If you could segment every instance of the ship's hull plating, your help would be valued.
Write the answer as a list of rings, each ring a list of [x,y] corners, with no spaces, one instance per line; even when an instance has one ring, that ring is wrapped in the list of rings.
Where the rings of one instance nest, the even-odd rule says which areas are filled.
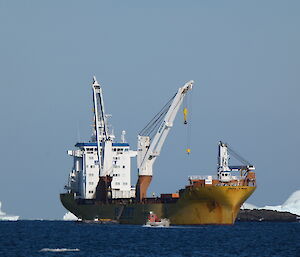
[[[177,202],[171,203],[129,203],[124,205],[120,204],[104,204],[100,203],[88,204],[79,204],[74,198],[73,194],[67,193],[60,195],[61,201],[65,208],[77,216],[85,220],[92,220],[96,218],[117,220],[123,224],[145,224],[148,215],[150,211],[154,212],[159,218],[169,218],[172,225],[190,225],[213,224],[233,224],[239,211],[240,207],[245,201],[254,191],[256,187],[250,186],[209,186],[207,187],[194,187],[185,189],[181,194]]]

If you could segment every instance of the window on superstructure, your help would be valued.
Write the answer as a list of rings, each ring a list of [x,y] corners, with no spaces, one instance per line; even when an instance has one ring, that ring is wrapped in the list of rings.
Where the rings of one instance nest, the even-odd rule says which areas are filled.
[[[93,148],[86,148],[87,153],[93,153]]]
[[[123,165],[123,168],[125,168],[125,165]]]
[[[93,193],[93,191],[89,191],[89,193]]]

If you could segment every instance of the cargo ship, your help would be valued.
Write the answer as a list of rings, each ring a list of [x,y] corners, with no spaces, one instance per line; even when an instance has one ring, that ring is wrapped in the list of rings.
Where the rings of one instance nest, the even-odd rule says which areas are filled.
[[[73,167],[69,175],[65,193],[60,194],[60,199],[64,207],[75,215],[81,220],[108,220],[115,221],[121,224],[145,224],[149,213],[153,212],[161,219],[169,219],[172,225],[232,224],[234,223],[241,206],[256,188],[255,168],[234,151],[226,143],[218,142],[218,164],[215,175],[204,176],[200,175],[189,176],[187,185],[176,193],[165,193],[157,197],[147,197],[147,190],[151,182],[153,173],[153,165],[160,153],[166,138],[187,93],[191,91],[193,86],[193,81],[187,82],[184,86],[180,87],[176,93],[154,117],[138,135],[137,151],[131,149],[125,138],[126,132],[122,131],[121,138],[118,142],[108,121],[110,115],[105,113],[103,93],[103,89],[94,76],[92,84],[94,121],[91,140],[87,142],[80,142],[75,145],[76,149],[68,151],[68,155],[73,156]],[[137,158],[138,177],[136,185],[131,185],[131,158]],[[242,162],[241,166],[229,166],[229,154]],[[187,124],[188,109],[183,108],[184,124]],[[186,153],[190,153],[189,147]]]

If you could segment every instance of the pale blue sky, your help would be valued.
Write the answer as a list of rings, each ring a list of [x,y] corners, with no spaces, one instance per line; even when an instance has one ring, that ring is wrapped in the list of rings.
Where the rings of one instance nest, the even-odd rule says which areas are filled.
[[[72,165],[72,159],[65,153],[77,142],[79,129],[81,139],[89,139],[91,132],[92,108],[90,84],[94,73],[103,86],[107,112],[113,115],[112,121],[118,138],[122,129],[126,129],[128,142],[136,149],[136,135],[182,84],[191,79],[195,80],[192,101],[192,153],[188,159],[185,153],[186,129],[182,123],[181,112],[167,140],[162,153],[155,165],[153,182],[149,192],[164,193],[175,191],[187,185],[187,175],[216,173],[217,144],[219,140],[225,141],[257,167],[258,188],[248,201],[257,205],[280,204],[294,191],[300,188],[299,156],[300,135],[299,98],[300,66],[299,1],[150,1],[55,1],[1,1],[0,2],[0,71],[1,165],[0,196],[5,211],[26,218],[61,218],[65,212],[58,199]]]

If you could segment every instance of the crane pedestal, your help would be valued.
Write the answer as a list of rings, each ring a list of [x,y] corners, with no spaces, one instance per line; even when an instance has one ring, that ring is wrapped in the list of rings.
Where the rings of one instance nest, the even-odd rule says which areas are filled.
[[[98,184],[96,188],[96,200],[99,201],[106,203],[108,203],[111,198],[111,185],[112,177],[108,176],[102,176],[104,177],[100,177],[99,180]]]
[[[138,202],[142,202],[143,199],[146,198],[147,192],[147,190],[151,182],[152,178],[152,176],[148,175],[139,175],[138,180],[136,186],[136,199]]]

